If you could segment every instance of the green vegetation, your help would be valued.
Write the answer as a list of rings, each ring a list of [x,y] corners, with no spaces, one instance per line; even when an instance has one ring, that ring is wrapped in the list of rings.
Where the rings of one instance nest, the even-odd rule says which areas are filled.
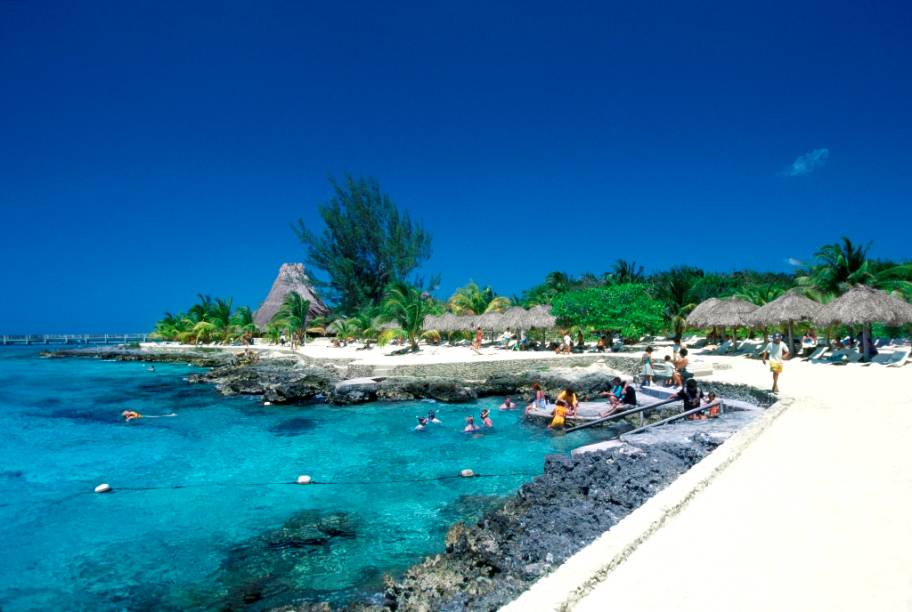
[[[284,298],[281,306],[272,319],[271,323],[281,328],[287,329],[290,333],[292,338],[292,348],[296,343],[303,344],[306,340],[306,330],[311,303],[296,292],[289,292]]]
[[[387,320],[395,322],[404,334],[413,350],[418,350],[418,339],[421,333],[423,321],[428,314],[432,314],[434,310],[434,301],[427,293],[414,286],[404,282],[398,282],[390,285],[387,289],[383,305],[383,315]]]
[[[569,327],[574,326],[590,330],[618,330],[624,338],[638,338],[647,333],[657,333],[665,327],[664,305],[650,296],[646,286],[642,284],[626,283],[617,285],[571,290],[554,298],[552,312],[558,319],[558,323]]]
[[[480,288],[475,282],[470,281],[467,285],[456,290],[447,302],[447,309],[451,312],[458,315],[478,315],[493,312],[502,312],[511,306],[511,302],[509,298],[496,295],[491,287]]]
[[[420,224],[412,222],[407,212],[400,212],[387,194],[382,192],[376,180],[347,176],[343,184],[331,179],[335,195],[318,209],[325,226],[321,234],[316,233],[307,228],[303,220],[299,220],[295,230],[308,252],[308,262],[312,268],[323,272],[328,278],[323,281],[313,279],[316,285],[340,313],[353,314],[366,307],[381,305],[389,285],[403,281],[431,255],[431,237]]]
[[[912,264],[870,259],[870,245],[860,246],[846,238],[818,249],[812,262],[794,274],[768,273],[746,270],[722,274],[683,265],[648,275],[635,261],[617,260],[606,273],[574,276],[558,271],[547,274],[543,282],[510,299],[471,281],[458,289],[445,301],[437,300],[420,284],[403,280],[429,255],[430,237],[395,208],[374,182],[349,178],[344,188],[334,183],[337,196],[320,211],[328,227],[319,239],[298,228],[315,261],[326,261],[331,294],[336,298],[334,313],[308,321],[308,302],[295,293],[289,295],[279,312],[265,330],[256,330],[250,308],[243,307],[233,310],[232,301],[201,295],[186,313],[166,314],[156,325],[156,337],[190,343],[248,341],[259,333],[276,341],[284,330],[290,333],[294,342],[304,342],[305,333],[334,334],[341,342],[358,341],[383,344],[396,340],[406,341],[415,350],[420,339],[439,343],[439,333],[421,328],[426,315],[450,312],[461,316],[504,311],[512,305],[531,306],[550,303],[559,325],[574,335],[606,330],[620,331],[627,339],[660,332],[682,335],[686,328],[685,318],[696,305],[709,298],[738,297],[761,306],[795,287],[823,303],[837,296],[854,284],[865,284],[912,298]],[[883,333],[897,335],[899,330],[883,329]]]
[[[191,306],[186,313],[167,313],[156,324],[153,336],[159,339],[193,344],[213,342],[224,343],[238,341],[250,342],[256,332],[250,309],[245,306],[233,311],[231,299],[221,299],[199,294],[197,303]]]

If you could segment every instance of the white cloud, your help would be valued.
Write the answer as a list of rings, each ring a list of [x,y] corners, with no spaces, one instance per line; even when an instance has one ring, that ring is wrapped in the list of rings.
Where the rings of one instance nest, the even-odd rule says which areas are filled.
[[[786,259],[786,261],[789,265],[797,267],[800,267],[804,265],[801,261],[795,258],[791,257],[790,257]]]
[[[800,156],[785,170],[781,174],[788,177],[802,176],[808,174],[825,165],[829,157],[829,148],[818,148]]]

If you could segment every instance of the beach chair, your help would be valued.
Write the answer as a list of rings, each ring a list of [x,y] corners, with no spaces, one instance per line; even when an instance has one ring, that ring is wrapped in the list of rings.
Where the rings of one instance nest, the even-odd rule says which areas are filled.
[[[906,347],[892,353],[890,362],[884,364],[890,367],[900,367],[905,365],[909,359],[910,355],[912,352],[912,348]]]
[[[833,361],[833,364],[838,365],[843,365],[851,363],[857,363],[863,358],[863,354],[855,349],[848,349],[843,352],[842,358],[836,361]]]
[[[814,363],[818,363],[824,361],[823,357],[826,352],[830,350],[828,346],[818,346],[816,350],[804,360],[810,361]]]

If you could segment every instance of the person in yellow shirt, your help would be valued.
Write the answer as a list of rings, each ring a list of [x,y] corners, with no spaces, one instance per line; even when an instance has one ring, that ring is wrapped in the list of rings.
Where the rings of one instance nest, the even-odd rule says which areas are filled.
[[[563,401],[564,402],[570,416],[575,415],[579,403],[576,395],[574,391],[571,387],[566,387],[565,390],[560,393],[557,398],[557,402]]]
[[[565,423],[565,418],[568,412],[567,404],[563,400],[559,399],[556,403],[552,414],[553,418],[548,428],[553,429],[563,428]]]

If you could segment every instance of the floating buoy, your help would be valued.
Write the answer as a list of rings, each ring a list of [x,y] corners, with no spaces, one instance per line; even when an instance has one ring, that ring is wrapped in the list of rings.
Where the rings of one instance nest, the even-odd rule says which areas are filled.
[[[312,480],[310,476],[308,475],[299,475],[296,482],[298,484],[304,485],[311,484]]]
[[[469,469],[464,469],[460,471],[460,476],[464,478],[471,478],[475,476],[473,470]]]
[[[266,406],[270,406],[273,404],[269,401],[265,401],[263,405]]]
[[[112,491],[112,487],[106,483],[102,483],[95,487],[94,492],[97,493],[107,493]]]

